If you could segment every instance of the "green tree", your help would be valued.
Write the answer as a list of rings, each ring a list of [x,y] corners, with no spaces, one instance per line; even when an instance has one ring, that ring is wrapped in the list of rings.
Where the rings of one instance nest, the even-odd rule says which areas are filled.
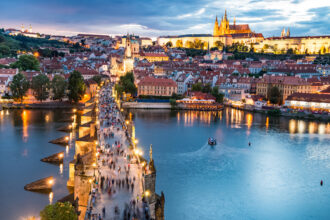
[[[133,72],[128,72],[123,76],[121,76],[119,82],[115,87],[116,91],[121,97],[123,92],[128,93],[132,94],[130,95],[135,95],[137,91],[137,89],[134,83],[134,76]]]
[[[217,48],[222,50],[224,46],[224,44],[220,41],[216,41],[214,44],[216,48],[217,46]]]
[[[34,95],[37,100],[42,101],[47,99],[49,95],[49,88],[50,82],[48,77],[44,74],[40,74],[33,77],[32,80],[31,88],[33,89]]]
[[[19,73],[14,76],[12,81],[10,85],[10,89],[12,94],[12,97],[17,101],[23,101],[23,98],[29,88],[29,83],[25,76],[23,74]]]
[[[0,56],[6,56],[10,55],[10,48],[6,45],[0,45]]]
[[[172,47],[173,45],[171,41],[169,41],[166,43],[166,47]]]
[[[183,47],[183,43],[182,40],[177,40],[176,43],[176,47],[180,48]]]
[[[18,61],[16,61],[13,65],[12,63],[12,67],[17,68],[18,68],[25,71],[28,70],[34,70],[39,71],[40,69],[40,65],[38,59],[31,55],[23,55],[21,56],[20,56]]]
[[[176,99],[170,99],[170,104],[172,109],[174,109],[178,106],[177,105]]]
[[[190,90],[195,91],[202,91],[203,85],[202,87],[202,83],[198,82],[199,83],[196,83],[192,85],[192,89]]]
[[[217,86],[216,86],[212,88],[211,94],[216,98],[216,102],[221,103],[223,103],[224,94],[223,93],[219,93],[219,90]]]
[[[207,84],[203,86],[202,91],[204,93],[211,93],[212,89],[210,84]]]
[[[71,203],[67,202],[64,203],[58,202],[57,203],[49,205],[48,205],[40,212],[41,220],[77,220],[78,218],[74,208]]]
[[[281,95],[280,91],[278,87],[275,86],[271,88],[269,94],[269,101],[273,104],[279,104],[281,101]]]
[[[102,80],[102,76],[100,75],[96,75],[92,77],[92,81],[93,80],[99,85],[100,85]]]
[[[67,81],[66,83],[65,78],[59,75],[55,75],[52,81],[51,86],[54,96],[53,98],[56,100],[58,100],[62,101],[62,99],[65,95],[65,92],[67,88]]]
[[[85,94],[86,86],[84,82],[84,80],[80,72],[76,71],[74,71],[70,74],[69,79],[68,88],[69,92],[68,96],[70,101],[72,102],[73,101],[77,103],[78,101],[82,99],[84,94]]]

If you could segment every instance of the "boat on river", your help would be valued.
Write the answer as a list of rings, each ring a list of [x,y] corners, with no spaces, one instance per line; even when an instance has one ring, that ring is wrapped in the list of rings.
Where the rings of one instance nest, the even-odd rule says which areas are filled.
[[[211,137],[208,139],[208,144],[212,146],[216,145],[216,139]]]

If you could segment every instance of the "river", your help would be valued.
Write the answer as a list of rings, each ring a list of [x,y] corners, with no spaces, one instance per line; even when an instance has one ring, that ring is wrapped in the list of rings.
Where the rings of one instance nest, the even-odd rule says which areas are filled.
[[[40,211],[48,204],[56,201],[69,194],[66,184],[68,177],[68,162],[73,159],[74,148],[47,143],[51,140],[69,134],[62,132],[56,130],[62,126],[69,123],[60,122],[69,115],[65,113],[70,110],[4,110],[0,112],[0,163],[1,167],[0,172],[1,179],[0,186],[0,196],[1,200],[0,211],[0,219],[13,220],[20,220],[32,216],[38,216]],[[55,179],[55,183],[52,194],[44,194],[26,191],[24,189],[24,185],[34,181],[52,175]],[[39,161],[44,157],[49,156],[64,150],[64,165],[59,166]]]
[[[135,126],[135,135],[139,141],[138,146],[143,149],[145,157],[148,158],[149,145],[153,144],[153,155],[157,171],[157,192],[165,191],[165,215],[168,220],[185,219],[204,219],[208,220],[225,219],[330,219],[330,124],[278,117],[269,117],[259,114],[254,114],[227,108],[220,112],[203,112],[187,111],[173,112],[165,110],[137,110],[131,111]],[[3,110],[0,114],[0,174],[1,178],[0,187],[0,219],[23,219],[29,216],[37,215],[44,206],[61,198],[69,193],[65,183],[68,177],[68,163],[73,157],[73,147],[66,148],[47,142],[67,134],[56,130],[67,123],[61,122],[68,110]],[[25,184],[50,175],[56,177],[52,198],[47,194],[43,194],[25,191],[23,188]],[[61,167],[41,162],[40,159],[60,151],[65,151],[64,166]],[[214,148],[207,145],[207,137],[215,137],[218,143]],[[324,186],[320,186],[320,179],[324,180]],[[247,142],[251,142],[250,148]]]
[[[206,219],[210,220],[223,219],[301,219],[330,219],[330,124],[291,119],[283,117],[270,117],[260,114],[254,114],[228,108],[220,112],[199,112],[189,111],[173,112],[162,110],[137,110],[131,111],[135,125],[135,134],[140,146],[144,150],[144,154],[148,159],[149,145],[153,145],[153,155],[157,171],[157,183],[156,190],[159,194],[162,189],[165,194],[165,213],[166,219]],[[207,143],[208,137],[216,137],[217,145],[211,148]],[[322,178],[324,185],[319,186]],[[252,146],[247,146],[250,141]]]

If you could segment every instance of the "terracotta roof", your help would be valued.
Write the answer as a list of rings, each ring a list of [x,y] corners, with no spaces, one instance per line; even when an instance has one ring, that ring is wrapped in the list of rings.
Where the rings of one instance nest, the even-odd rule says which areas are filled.
[[[330,94],[326,94],[310,93],[294,93],[286,98],[288,99],[286,100],[299,101],[316,102],[323,102],[330,103]]]
[[[242,24],[240,25],[229,25],[229,29],[234,30],[250,30],[249,25],[247,24]]]
[[[4,74],[9,75],[7,74],[15,75],[17,73],[17,69],[8,69],[2,68],[4,69],[0,69],[0,74]]]
[[[161,78],[145,77],[143,80],[142,78],[138,85],[141,86],[160,86],[175,87],[177,86],[175,82],[171,79]]]

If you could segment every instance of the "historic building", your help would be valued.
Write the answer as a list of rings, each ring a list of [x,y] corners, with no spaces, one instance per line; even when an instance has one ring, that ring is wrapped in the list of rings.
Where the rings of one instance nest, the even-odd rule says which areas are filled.
[[[219,41],[220,42],[225,45],[231,45],[234,43],[240,43],[248,45],[254,44],[259,42],[265,39],[261,33],[255,33],[251,31],[248,24],[236,24],[236,18],[231,26],[231,23],[230,25],[226,10],[224,15],[221,20],[219,25],[217,16],[214,25],[213,34],[196,34],[173,36],[162,36],[157,39],[158,44],[162,46],[171,41],[173,47],[189,47],[192,42],[200,41],[204,43],[204,50],[208,47],[215,47]]]
[[[218,19],[216,15],[216,18],[214,26],[213,36],[219,36],[228,34],[232,35],[239,34],[249,34],[253,32],[250,29],[248,24],[244,24],[238,25],[236,24],[236,20],[234,17],[233,25],[230,25],[229,20],[228,20],[226,11],[225,10],[225,15],[222,17],[220,25],[218,23]]]
[[[294,93],[307,93],[311,92],[311,84],[304,79],[299,77],[291,76],[278,76],[264,75],[262,79],[259,80],[256,84],[256,95],[260,95],[266,97],[268,100],[271,88],[276,87],[278,88],[281,94],[281,100],[285,102],[286,98]]]
[[[177,93],[177,85],[172,79],[160,78],[147,77],[143,79],[138,83],[138,95],[142,95],[161,96],[170,96],[174,93]]]

